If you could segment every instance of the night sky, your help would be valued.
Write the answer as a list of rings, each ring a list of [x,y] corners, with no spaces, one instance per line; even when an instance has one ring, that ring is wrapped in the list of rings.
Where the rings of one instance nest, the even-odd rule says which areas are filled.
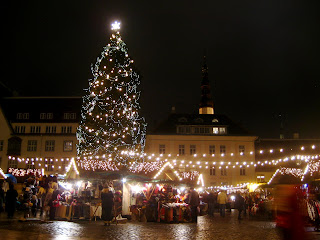
[[[142,93],[141,100],[142,114],[146,117],[149,127],[166,118],[173,105],[178,113],[197,113],[200,96],[201,66],[205,49],[216,113],[227,115],[235,121],[240,123],[253,134],[262,137],[279,138],[280,122],[283,121],[287,138],[291,138],[294,132],[300,133],[300,138],[320,138],[320,2],[316,1],[251,0],[245,1],[131,1],[69,1],[7,1],[1,3],[1,24],[3,45],[2,49],[3,67],[1,81],[24,96],[82,96],[91,76],[90,65],[94,63],[109,40],[111,23],[115,20],[121,21],[121,34],[129,49],[129,54],[134,60],[143,77],[141,87]]]

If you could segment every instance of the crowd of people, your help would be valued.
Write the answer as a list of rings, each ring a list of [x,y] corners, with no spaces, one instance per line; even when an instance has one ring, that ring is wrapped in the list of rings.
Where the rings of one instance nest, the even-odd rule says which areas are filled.
[[[55,176],[48,176],[44,175],[43,177],[37,178],[33,176],[27,178],[23,185],[22,192],[21,194],[18,194],[14,184],[10,181],[6,182],[1,182],[0,189],[0,212],[6,211],[8,218],[13,218],[15,211],[19,210],[23,211],[24,218],[31,217],[36,217],[38,212],[41,216],[45,213],[49,219],[53,220],[55,215],[55,203],[58,198],[60,193],[58,188],[57,177]]]

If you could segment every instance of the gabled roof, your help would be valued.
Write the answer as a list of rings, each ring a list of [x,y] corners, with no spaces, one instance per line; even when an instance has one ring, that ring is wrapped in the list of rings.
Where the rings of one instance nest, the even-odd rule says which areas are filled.
[[[4,114],[9,123],[16,122],[80,122],[80,114],[82,103],[82,97],[8,97],[0,99],[0,104],[3,110]],[[53,113],[53,119],[40,119],[40,113]],[[17,113],[29,113],[29,117],[26,119],[17,119]],[[75,119],[64,119],[64,113],[76,113]]]
[[[253,136],[248,131],[239,125],[234,122],[229,118],[225,115],[215,114],[178,114],[174,113],[169,115],[168,119],[159,124],[155,129],[148,134],[152,135],[156,135],[160,134],[169,135],[173,135],[177,134],[176,131],[177,126],[208,126],[212,127],[217,126],[217,127],[221,126],[227,127],[227,136],[233,135],[240,136]]]

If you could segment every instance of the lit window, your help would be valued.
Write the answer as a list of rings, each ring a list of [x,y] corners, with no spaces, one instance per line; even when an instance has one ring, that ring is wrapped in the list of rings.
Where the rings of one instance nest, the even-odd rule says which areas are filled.
[[[64,148],[63,146],[64,151],[72,151],[73,149],[73,141],[64,141]]]
[[[218,134],[219,132],[219,128],[218,127],[214,127],[212,130],[213,130],[213,134]]]
[[[219,130],[220,135],[221,134],[225,134],[226,132],[226,128],[224,127],[220,127]]]

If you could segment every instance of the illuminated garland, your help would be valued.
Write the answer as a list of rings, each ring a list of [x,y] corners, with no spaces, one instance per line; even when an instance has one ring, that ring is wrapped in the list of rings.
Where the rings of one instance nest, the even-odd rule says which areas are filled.
[[[74,158],[72,158],[69,164],[66,169],[66,173],[68,173],[71,169],[72,166],[77,175],[79,175],[79,172],[76,165]]]
[[[182,179],[179,174],[177,170],[176,169],[175,171],[173,166],[170,162],[166,162],[160,169],[154,177],[154,179],[158,179],[156,178],[162,173],[165,168],[169,167],[171,168],[173,172],[180,181],[182,180]]]
[[[9,168],[8,171],[8,173],[12,174],[14,176],[27,176],[27,175],[42,176],[43,174],[43,170],[41,169],[23,169],[13,168]]]
[[[92,68],[93,79],[89,79],[89,87],[86,91],[87,94],[83,97],[83,104],[81,112],[82,119],[77,132],[77,136],[79,143],[77,146],[78,155],[81,159],[80,162],[85,169],[107,169],[111,170],[116,168],[108,163],[104,164],[99,160],[97,161],[98,167],[96,168],[91,166],[94,162],[89,159],[98,156],[111,155],[112,161],[123,165],[127,165],[129,161],[138,161],[144,150],[146,130],[146,124],[144,118],[139,117],[140,106],[138,101],[140,96],[140,92],[137,88],[140,83],[139,76],[128,54],[126,45],[123,41],[119,32],[120,27],[120,23],[117,22],[112,25],[113,32],[110,38],[110,43],[106,46],[95,64]]]
[[[199,177],[200,173],[197,171],[191,171],[189,172],[182,172],[181,174],[183,178],[184,179],[188,179],[193,180],[197,177]]]

